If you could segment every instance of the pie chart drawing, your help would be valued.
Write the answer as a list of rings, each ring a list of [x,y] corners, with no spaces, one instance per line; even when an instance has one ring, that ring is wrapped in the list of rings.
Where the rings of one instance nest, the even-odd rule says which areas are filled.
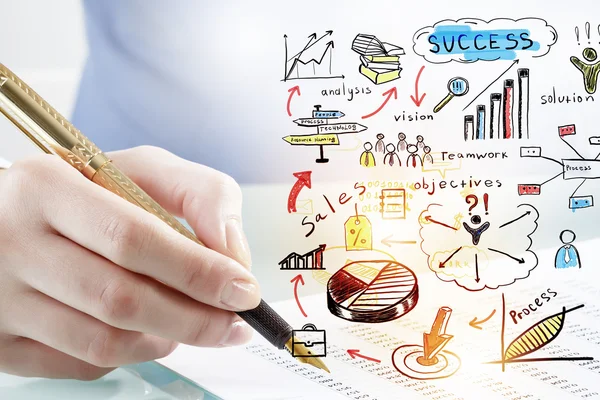
[[[327,302],[328,308],[332,314],[343,319],[356,322],[377,323],[390,321],[401,317],[413,309],[418,301],[418,284],[416,276],[409,268],[398,262],[387,260],[373,260],[369,261],[354,261],[348,264],[332,275],[327,284]],[[379,269],[378,275],[369,280],[352,273],[361,265],[367,267]]]

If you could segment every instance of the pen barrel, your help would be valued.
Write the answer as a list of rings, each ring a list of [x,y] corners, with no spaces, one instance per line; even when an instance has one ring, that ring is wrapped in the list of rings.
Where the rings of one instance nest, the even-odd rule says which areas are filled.
[[[89,164],[92,159],[101,152],[94,143],[86,137],[30,87],[4,65],[0,64],[0,100],[2,104],[1,111],[16,125],[39,147],[46,153],[52,153],[60,156],[81,171],[87,170],[87,175],[91,174]]]
[[[87,178],[158,217],[178,232],[198,243],[203,244],[182,223],[164,209],[116,167],[97,146],[51,106],[37,93],[4,65],[0,64],[0,110],[44,152],[58,155],[78,170]]]
[[[291,337],[293,332],[291,326],[264,301],[261,299],[259,306],[254,309],[236,313],[241,317],[254,329],[272,344],[279,349],[284,349],[286,343]]]
[[[99,167],[91,178],[93,182],[109,190],[117,195],[133,204],[142,208],[159,218],[181,234],[197,243],[202,245],[198,238],[177,219],[165,210],[155,201],[124,174],[111,162],[103,155],[105,162]]]

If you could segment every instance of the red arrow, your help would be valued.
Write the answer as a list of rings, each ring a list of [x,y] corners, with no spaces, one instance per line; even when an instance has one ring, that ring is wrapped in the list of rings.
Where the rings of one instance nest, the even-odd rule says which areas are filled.
[[[419,95],[418,86],[420,77],[425,67],[426,66],[422,66],[416,78],[415,85],[415,96],[410,96],[411,99],[417,107],[421,107],[420,106],[423,100],[426,95],[424,92],[420,98]]]
[[[445,333],[446,329],[452,310],[448,307],[441,307],[438,311],[430,332],[431,333],[424,333],[424,358],[427,360],[432,360],[454,336]]]
[[[292,98],[295,93],[297,93],[299,97],[301,95],[299,86],[295,86],[291,88],[287,91],[290,93],[287,103],[287,112],[290,117],[292,116],[291,110],[290,107]]]
[[[450,260],[455,255],[462,249],[462,246],[456,250],[444,261],[439,263],[439,268],[445,268],[445,266]]]
[[[369,357],[365,356],[361,354],[360,355],[360,350],[356,349],[348,349],[347,352],[351,357],[353,359],[355,359],[355,357],[359,357],[367,360],[372,361],[376,363],[380,363],[382,361]]]
[[[450,229],[457,230],[457,229],[444,223],[438,221],[433,219],[430,216],[426,216],[424,219],[429,222],[443,226]]]
[[[307,317],[307,315],[304,311],[301,305],[299,300],[297,291],[298,287],[298,284],[304,285],[305,283],[301,274],[299,274],[289,282],[294,283],[294,293],[295,299],[300,310],[304,317]]]
[[[292,188],[289,194],[288,199],[288,213],[292,213],[296,212],[296,201],[298,196],[300,192],[305,186],[311,189],[311,175],[312,171],[305,171],[292,174],[297,178],[297,181]]]
[[[394,87],[393,88],[383,93],[382,96],[387,96],[386,98],[380,107],[372,113],[361,117],[364,119],[369,118],[375,115],[381,111],[393,95],[395,100],[396,98],[397,100],[397,89],[398,88]]]

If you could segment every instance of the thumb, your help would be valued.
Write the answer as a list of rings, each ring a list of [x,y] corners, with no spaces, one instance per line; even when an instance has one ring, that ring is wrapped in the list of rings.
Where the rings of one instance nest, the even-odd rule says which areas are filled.
[[[198,238],[208,247],[224,255],[229,256],[248,268],[251,266],[251,258],[247,239],[243,231],[241,214],[242,204],[242,196],[240,187],[231,177],[214,169],[185,160],[161,148],[149,146],[143,146],[134,148],[108,153],[110,159],[151,197],[169,212],[179,217],[183,217],[190,225]]]

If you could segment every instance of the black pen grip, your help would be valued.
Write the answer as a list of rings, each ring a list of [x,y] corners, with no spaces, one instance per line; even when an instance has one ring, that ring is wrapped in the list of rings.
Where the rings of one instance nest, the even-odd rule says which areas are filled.
[[[262,299],[260,303],[255,309],[236,313],[241,317],[255,330],[271,343],[279,349],[283,349],[285,347],[285,343],[291,338],[292,332],[292,327]]]

